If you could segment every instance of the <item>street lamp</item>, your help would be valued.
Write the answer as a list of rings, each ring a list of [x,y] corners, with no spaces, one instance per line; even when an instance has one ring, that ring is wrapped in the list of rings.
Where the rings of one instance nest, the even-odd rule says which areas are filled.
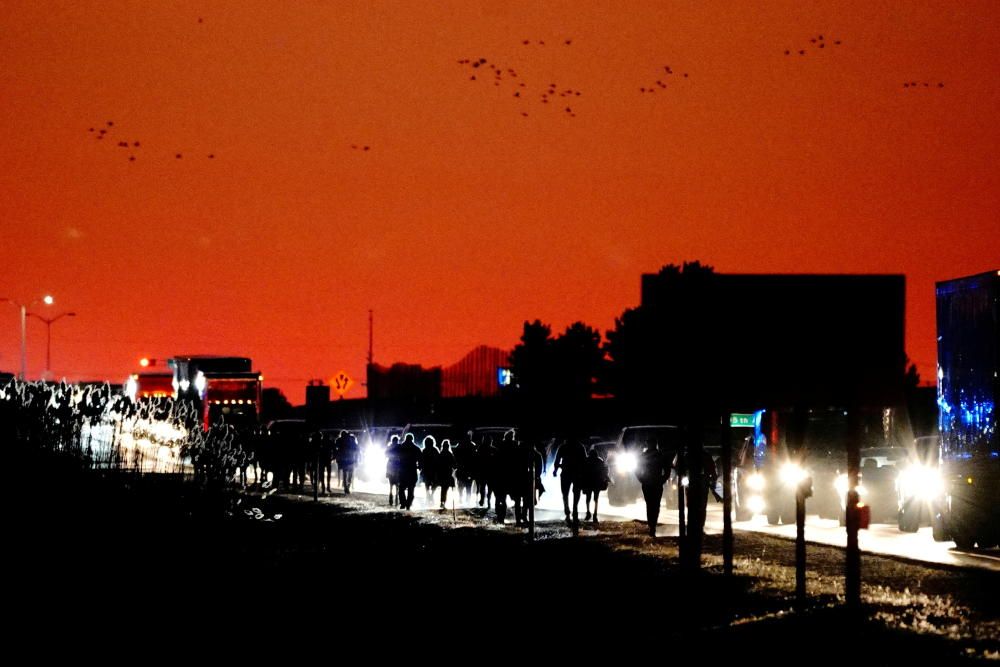
[[[20,309],[21,343],[21,363],[19,379],[23,381],[26,375],[26,321],[27,309],[33,305],[41,301],[48,305],[52,305],[54,302],[53,296],[47,295],[41,298],[33,300],[27,304],[23,304],[11,298],[0,298],[0,301],[8,302],[16,306]]]
[[[76,312],[64,312],[52,318],[47,318],[35,313],[27,313],[27,315],[35,317],[46,324],[47,328],[47,341],[46,356],[45,379],[50,379],[51,370],[51,324],[64,317],[76,317]]]

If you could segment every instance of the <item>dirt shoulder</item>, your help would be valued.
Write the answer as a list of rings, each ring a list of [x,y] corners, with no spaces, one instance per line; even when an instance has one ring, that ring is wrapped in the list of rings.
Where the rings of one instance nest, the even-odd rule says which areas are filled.
[[[895,659],[906,656],[952,660],[997,656],[1000,648],[1000,605],[995,597],[1000,579],[995,573],[918,564],[885,557],[864,555],[862,563],[864,610],[860,618],[852,618],[843,607],[844,550],[809,544],[807,584],[810,599],[805,611],[792,612],[795,580],[793,541],[754,533],[736,533],[735,576],[723,577],[720,536],[706,537],[702,572],[695,577],[680,572],[677,538],[649,538],[638,522],[608,522],[584,529],[575,537],[562,522],[540,522],[533,544],[522,529],[492,524],[484,510],[399,512],[385,507],[382,497],[334,496],[314,504],[309,496],[272,496],[261,503],[252,495],[245,499],[244,522],[286,544],[272,564],[274,573],[302,568],[304,559],[321,568],[324,559],[359,577],[383,577],[369,589],[389,595],[409,589],[448,608],[464,599],[476,600],[500,613],[528,613],[548,624],[559,623],[560,609],[592,610],[596,630],[646,633],[660,641],[696,636],[800,641],[829,651]],[[261,550],[249,546],[244,555],[251,562],[274,550],[270,539]],[[253,503],[264,506],[265,519],[255,519]],[[855,636],[858,645],[843,641]]]

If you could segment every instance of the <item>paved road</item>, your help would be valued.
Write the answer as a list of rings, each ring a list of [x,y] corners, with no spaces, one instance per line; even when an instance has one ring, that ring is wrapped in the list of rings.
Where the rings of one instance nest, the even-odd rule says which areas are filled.
[[[859,543],[862,551],[921,561],[961,567],[973,567],[1000,572],[1000,550],[992,550],[967,552],[956,549],[953,542],[934,542],[929,526],[914,533],[903,533],[893,524],[872,524],[870,529],[859,531]],[[814,515],[808,515],[806,523],[806,541],[841,547],[846,547],[846,531],[837,520],[822,519]],[[557,480],[550,476],[544,480],[548,490],[542,497],[536,515],[539,521],[560,520],[563,515]],[[602,521],[614,520],[619,521],[645,520],[645,505],[640,502],[620,507],[611,507],[602,496],[599,515]],[[790,538],[795,538],[795,524],[770,526],[762,515],[751,520],[733,523],[735,531],[753,531]],[[664,509],[660,513],[657,534],[661,536],[677,536],[679,524],[677,511]],[[705,532],[721,533],[723,524],[721,504],[710,501]],[[385,484],[358,482],[355,489],[360,492],[388,495],[388,488]],[[414,509],[423,508],[424,488],[418,485]],[[581,497],[578,513],[582,521],[585,515],[584,501]],[[449,497],[449,509],[457,498]],[[512,509],[508,512],[509,521],[513,520]],[[431,507],[439,507],[435,501]]]

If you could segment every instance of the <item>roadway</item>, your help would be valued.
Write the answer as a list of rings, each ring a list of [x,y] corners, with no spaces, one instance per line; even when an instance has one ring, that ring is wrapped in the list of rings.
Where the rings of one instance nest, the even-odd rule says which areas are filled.
[[[972,567],[1000,572],[1000,549],[963,551],[956,548],[954,542],[934,542],[929,526],[914,533],[903,533],[893,524],[873,524],[867,529],[859,531],[859,547],[864,552],[917,561],[966,568]],[[806,542],[846,548],[846,529],[840,526],[838,520],[822,519],[815,515],[807,515],[805,531]],[[540,521],[558,521],[563,517],[558,481],[549,476],[544,480],[547,490],[543,495],[537,509],[536,518]],[[611,506],[602,495],[598,514],[601,521],[645,521],[645,505],[641,501],[624,506]],[[795,524],[770,526],[762,515],[748,521],[732,522],[737,540],[740,531],[753,531],[791,539],[795,539]],[[661,508],[657,531],[657,536],[677,536],[679,528],[678,511]],[[721,533],[723,528],[722,504],[710,499],[706,523],[706,533]],[[359,480],[355,487],[357,491],[388,496],[388,486],[384,483],[368,483]],[[414,509],[423,508],[424,488],[418,485],[415,494]],[[585,515],[585,505],[582,497],[578,507],[581,522]],[[451,489],[448,505],[450,510],[456,490]],[[513,521],[512,508],[508,513],[508,520]],[[455,503],[460,510],[464,505]]]

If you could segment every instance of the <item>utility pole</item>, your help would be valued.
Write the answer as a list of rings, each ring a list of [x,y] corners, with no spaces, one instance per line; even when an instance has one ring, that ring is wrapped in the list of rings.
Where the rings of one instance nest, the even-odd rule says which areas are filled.
[[[373,364],[373,310],[369,308],[369,340],[367,362],[369,366]]]

